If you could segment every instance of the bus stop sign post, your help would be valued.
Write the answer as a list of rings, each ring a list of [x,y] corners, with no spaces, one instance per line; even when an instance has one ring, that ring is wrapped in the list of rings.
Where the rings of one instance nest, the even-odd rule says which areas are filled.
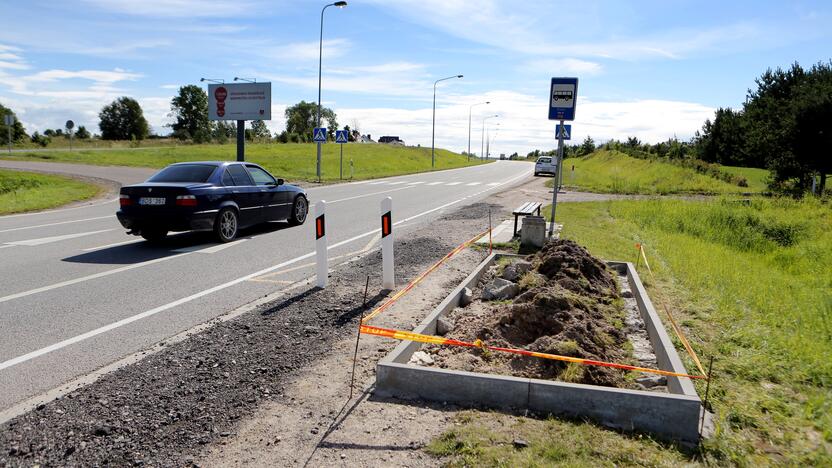
[[[11,153],[12,147],[12,127],[15,121],[15,117],[11,114],[4,115],[4,122],[7,127],[7,131],[8,141],[7,139],[8,147],[8,152]]]
[[[557,132],[558,138],[558,153],[557,157],[555,182],[553,185],[553,191],[551,217],[551,223],[549,227],[548,238],[552,238],[554,230],[557,196],[562,178],[563,152],[563,143],[566,130],[564,121],[574,121],[577,96],[578,78],[574,77],[552,77],[550,87],[549,112],[548,116],[549,120],[555,120],[559,121],[559,127]]]

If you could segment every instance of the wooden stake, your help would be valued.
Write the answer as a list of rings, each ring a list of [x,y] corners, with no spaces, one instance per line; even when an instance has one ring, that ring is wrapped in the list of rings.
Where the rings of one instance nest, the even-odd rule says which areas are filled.
[[[355,370],[357,361],[357,353],[358,351],[361,333],[360,329],[362,324],[367,303],[367,298],[370,276],[368,275],[366,280],[365,289],[361,312],[360,317],[358,323],[358,329],[354,354],[351,378],[350,389],[350,395],[348,401],[352,399],[353,395],[354,385]]]

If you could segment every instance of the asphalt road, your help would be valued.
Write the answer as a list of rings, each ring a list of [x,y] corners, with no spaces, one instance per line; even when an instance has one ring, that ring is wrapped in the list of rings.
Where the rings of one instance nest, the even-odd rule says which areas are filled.
[[[90,205],[38,213],[0,217],[0,391],[0,411],[160,341],[310,276],[314,271],[314,239],[312,222],[291,229],[286,223],[274,223],[241,232],[241,239],[228,244],[216,244],[208,233],[173,234],[164,245],[154,246],[127,234],[115,219],[116,200],[103,200]],[[531,163],[502,161],[476,167],[312,188],[308,190],[311,203],[327,200],[327,233],[331,262],[379,247],[380,200],[392,196],[395,233],[419,223],[428,223],[444,210],[475,203],[493,192],[524,183],[532,176]],[[144,179],[147,170],[126,168],[93,170],[83,166],[61,165],[60,170],[126,183]]]

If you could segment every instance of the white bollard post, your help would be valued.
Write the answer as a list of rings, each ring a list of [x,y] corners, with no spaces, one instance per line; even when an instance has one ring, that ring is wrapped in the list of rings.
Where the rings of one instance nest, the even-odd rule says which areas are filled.
[[[395,288],[394,267],[394,246],[393,231],[392,208],[392,197],[386,197],[381,202],[382,246],[383,268],[383,278],[382,289],[392,290]]]
[[[315,204],[315,221],[314,225],[316,242],[316,264],[317,280],[316,285],[320,288],[325,288],[327,284],[328,269],[327,248],[325,217],[326,202],[323,199]]]

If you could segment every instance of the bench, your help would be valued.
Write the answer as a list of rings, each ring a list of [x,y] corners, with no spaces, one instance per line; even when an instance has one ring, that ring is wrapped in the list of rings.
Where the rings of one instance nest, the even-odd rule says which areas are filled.
[[[541,211],[542,203],[538,202],[527,202],[522,205],[513,211],[514,219],[514,227],[513,236],[517,236],[518,224],[518,218],[521,216],[528,216],[533,214],[536,212],[538,217],[541,215]]]

